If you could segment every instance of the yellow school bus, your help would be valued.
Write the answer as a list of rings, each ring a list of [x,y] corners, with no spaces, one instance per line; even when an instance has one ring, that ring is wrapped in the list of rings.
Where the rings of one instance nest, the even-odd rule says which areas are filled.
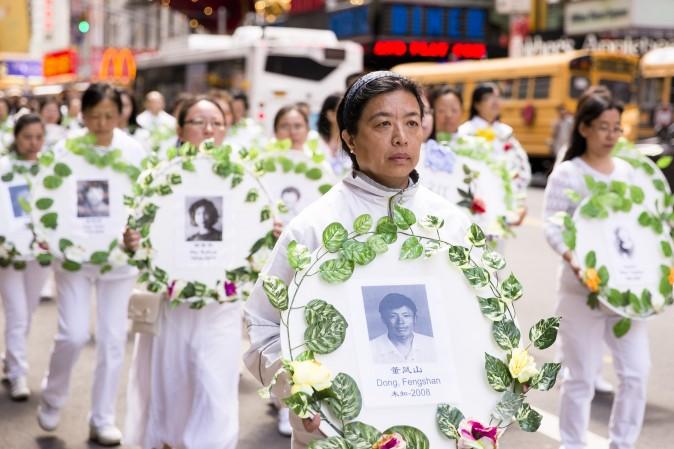
[[[654,113],[658,105],[674,103],[674,47],[667,47],[652,50],[645,54],[640,62],[639,103],[640,116],[639,125],[639,138],[655,137],[654,122]]]
[[[558,117],[558,107],[563,104],[568,111],[574,112],[578,98],[591,85],[604,85],[612,91],[614,96],[624,103],[623,126],[628,139],[635,139],[638,120],[635,83],[638,69],[638,57],[604,52],[592,52],[588,50],[579,50],[561,54],[515,58],[502,58],[452,63],[412,63],[395,66],[392,70],[416,81],[425,86],[448,84],[461,92],[464,100],[464,110],[467,118],[473,89],[481,83],[492,82],[499,86],[503,98],[501,120],[514,128],[515,135],[531,157],[542,158],[553,157],[549,144],[554,125]]]

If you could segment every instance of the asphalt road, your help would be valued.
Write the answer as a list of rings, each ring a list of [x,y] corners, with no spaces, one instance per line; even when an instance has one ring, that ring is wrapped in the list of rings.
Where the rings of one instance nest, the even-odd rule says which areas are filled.
[[[62,423],[56,432],[48,433],[39,429],[35,418],[40,382],[47,365],[51,343],[56,327],[56,306],[52,300],[41,304],[35,316],[29,344],[31,370],[28,382],[35,393],[28,402],[14,403],[0,390],[0,449],[72,449],[95,448],[99,446],[87,442],[87,417],[96,346],[92,342],[85,348],[75,369],[70,398],[62,413]],[[515,239],[506,243],[505,252],[510,267],[524,283],[525,295],[519,304],[519,318],[523,328],[528,329],[540,316],[549,316],[554,313],[556,272],[558,259],[545,243],[540,218],[542,191],[531,188],[529,198],[529,215]],[[645,424],[638,445],[638,449],[674,449],[674,441],[671,434],[674,429],[674,351],[671,343],[674,339],[674,326],[670,325],[674,311],[650,321],[651,350],[653,359]],[[258,385],[244,370],[240,382],[241,424],[239,449],[289,449],[289,440],[276,433],[274,412],[256,393]],[[501,449],[555,449],[559,447],[556,419],[559,391],[558,387],[546,394],[531,393],[531,401],[545,416],[541,430],[534,435],[512,430],[504,437]],[[589,449],[607,449],[607,427],[612,399],[611,395],[596,396],[593,403],[590,442]],[[604,374],[615,386],[616,382],[611,365],[611,358],[607,355],[604,359]],[[123,423],[125,396],[121,393],[118,404],[118,423]],[[548,350],[541,358],[550,361],[555,355],[555,350]],[[129,340],[127,365],[131,354],[131,345]],[[4,338],[0,334],[0,347],[4,347]]]

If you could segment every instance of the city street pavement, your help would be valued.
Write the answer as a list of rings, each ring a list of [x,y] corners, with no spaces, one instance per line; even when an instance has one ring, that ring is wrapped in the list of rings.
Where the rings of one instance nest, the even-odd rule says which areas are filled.
[[[93,341],[84,350],[75,370],[70,398],[63,411],[61,424],[56,432],[46,433],[38,427],[35,417],[40,382],[46,368],[52,339],[56,328],[56,305],[52,300],[41,304],[35,316],[29,344],[31,370],[28,382],[35,393],[28,402],[14,403],[9,400],[4,390],[0,388],[0,449],[72,449],[95,448],[99,446],[87,442],[87,416],[95,352]],[[507,242],[505,252],[510,268],[522,281],[525,287],[525,296],[518,304],[520,324],[525,331],[540,317],[554,314],[556,272],[559,258],[549,249],[543,237],[541,217],[542,190],[531,188],[529,198],[529,216],[513,241]],[[674,449],[671,432],[674,427],[674,351],[671,343],[674,339],[674,326],[670,326],[674,311],[668,311],[665,315],[650,321],[652,364],[646,420],[637,449]],[[276,433],[274,411],[255,394],[258,386],[249,374],[243,370],[240,387],[240,416],[241,428],[239,449],[289,449],[289,440]],[[557,385],[551,392],[544,394],[534,392],[530,395],[532,404],[544,413],[545,418],[540,432],[532,435],[517,431],[508,431],[501,445],[501,449],[557,449],[559,445],[556,417],[558,405],[559,389]],[[589,449],[607,449],[607,428],[612,398],[610,394],[594,398]],[[604,375],[616,386],[616,379],[610,364],[611,360],[608,354],[604,358]],[[551,360],[557,355],[554,348],[537,357],[540,363]],[[123,426],[124,398],[122,394],[118,403],[118,423]],[[127,354],[127,366],[131,355],[131,338]],[[4,336],[0,334],[0,347],[4,348]],[[120,391],[125,389],[125,381]]]

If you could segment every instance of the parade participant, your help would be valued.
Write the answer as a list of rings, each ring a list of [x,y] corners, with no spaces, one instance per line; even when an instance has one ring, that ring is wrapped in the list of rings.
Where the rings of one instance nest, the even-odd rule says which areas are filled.
[[[415,170],[423,138],[421,126],[423,115],[423,105],[418,87],[408,79],[391,72],[372,72],[361,78],[347,90],[337,112],[343,150],[348,152],[354,168],[352,175],[347,176],[322,197],[300,213],[285,229],[259,279],[269,275],[276,276],[284,282],[291,282],[294,272],[287,259],[287,245],[294,240],[313,251],[321,245],[323,229],[332,222],[351,222],[364,212],[378,218],[390,214],[392,205],[399,203],[412,210],[432,210],[450,225],[443,229],[448,240],[462,240],[469,221],[457,208],[419,184],[418,174]],[[251,347],[244,357],[249,370],[263,385],[268,385],[281,364],[280,321],[279,311],[273,308],[263,291],[262,282],[258,281],[245,308]],[[292,449],[305,448],[311,440],[326,438],[317,431],[320,420],[319,416],[302,421],[293,414],[291,421],[293,428]],[[274,389],[275,393],[282,396],[284,392]],[[367,346],[362,350],[370,352]]]
[[[76,132],[82,128],[81,119],[81,100],[79,94],[73,91],[68,98],[66,115],[62,118],[62,126],[66,128],[70,132]]]
[[[267,139],[265,132],[261,125],[247,115],[249,106],[246,94],[240,91],[237,91],[232,94],[231,108],[233,125],[228,131],[228,142],[243,147],[260,144]]]
[[[233,108],[232,104],[233,100],[231,96],[226,90],[217,89],[210,92],[208,96],[215,101],[216,101],[222,110],[225,116],[225,124],[228,129],[232,127],[234,123]]]
[[[122,102],[122,112],[120,115],[119,128],[125,131],[130,135],[133,135],[139,127],[137,120],[138,110],[135,100],[130,92],[126,90],[120,90],[120,95]]]
[[[48,98],[40,104],[40,115],[46,129],[45,142],[46,147],[49,148],[53,147],[56,143],[66,137],[66,130],[61,126],[62,116],[59,103],[55,98]]]
[[[11,110],[11,104],[7,98],[2,97],[0,100],[0,155],[6,152],[13,141],[13,132],[14,122],[10,114]]]
[[[520,225],[526,214],[526,208],[524,202],[526,195],[526,189],[531,179],[531,169],[527,154],[513,134],[513,129],[500,121],[501,103],[500,91],[495,85],[488,83],[477,86],[472,93],[469,120],[461,125],[458,130],[459,135],[471,135],[481,137],[491,143],[496,156],[505,160],[513,175],[513,183],[520,200],[520,211],[519,218],[512,225]]]
[[[291,149],[302,151],[307,140],[309,132],[309,125],[308,118],[304,112],[296,105],[289,105],[280,109],[274,118],[273,127],[276,139],[281,140],[286,139],[290,139],[291,143]]]
[[[115,268],[104,274],[100,274],[100,266],[84,263],[80,270],[72,272],[64,269],[57,263],[55,267],[55,277],[58,301],[58,329],[47,373],[43,382],[43,390],[38,412],[38,423],[45,430],[55,430],[59,423],[61,409],[66,403],[72,371],[82,349],[90,339],[89,324],[91,289],[95,286],[97,291],[96,326],[97,361],[93,381],[91,410],[89,419],[91,440],[104,445],[120,444],[122,436],[115,424],[117,389],[124,359],[127,325],[127,305],[138,271],[129,265]],[[145,153],[139,144],[117,127],[122,108],[122,101],[117,90],[107,84],[91,84],[84,93],[82,99],[83,118],[86,130],[95,140],[95,150],[103,153],[115,150],[121,151],[123,162],[138,167]],[[69,152],[66,141],[61,141],[55,146],[54,154],[56,161],[67,156]],[[117,191],[117,195],[131,194],[129,185],[129,192]]]
[[[429,100],[433,113],[433,118],[434,124],[432,136],[434,140],[448,140],[448,137],[456,135],[460,124],[463,112],[463,101],[461,95],[455,90],[447,85],[442,85],[432,89],[429,93]]]
[[[580,269],[571,252],[564,242],[561,225],[553,218],[561,211],[572,215],[578,203],[567,197],[567,191],[575,191],[583,197],[589,195],[584,178],[589,177],[602,182],[620,181],[629,182],[634,169],[624,161],[610,155],[621,133],[620,122],[622,107],[606,94],[589,94],[582,99],[576,112],[569,147],[563,162],[555,168],[548,180],[544,200],[545,234],[550,245],[563,259],[559,273],[557,314],[562,318],[560,329],[562,358],[566,371],[561,391],[560,420],[561,443],[565,449],[582,449],[587,447],[586,438],[595,383],[602,363],[601,359],[604,341],[611,351],[619,384],[613,404],[609,426],[610,448],[615,449],[634,449],[643,421],[646,403],[647,381],[650,368],[649,346],[646,322],[634,320],[628,334],[617,339],[612,332],[612,327],[621,318],[602,307],[591,309],[586,304],[588,289],[580,280]]]
[[[200,310],[191,309],[184,305],[172,308],[167,301],[162,301],[159,319],[160,335],[137,334],[129,380],[125,436],[125,443],[140,446],[144,449],[162,448],[166,447],[192,449],[236,449],[238,440],[238,403],[239,361],[241,342],[241,303],[211,304]],[[225,116],[218,103],[209,98],[201,97],[185,102],[178,117],[178,135],[180,140],[197,146],[207,139],[212,139],[216,145],[221,144],[226,133]],[[207,236],[215,230],[209,224],[213,224],[218,213],[212,203],[203,200],[190,207],[191,220],[204,222],[204,233],[188,240],[215,240]],[[138,249],[140,235],[132,230],[125,233],[125,243],[130,250]]]
[[[351,169],[351,164],[350,160],[346,154],[340,150],[341,142],[336,116],[336,112],[342,93],[336,93],[328,96],[324,101],[319,114],[317,125],[317,130],[321,138],[320,143],[320,149],[326,156],[327,160],[334,172],[338,176],[342,176]]]
[[[165,104],[163,95],[156,91],[151,91],[145,95],[145,110],[137,116],[137,121],[140,126],[150,131],[152,131],[158,128],[167,128],[171,129],[175,128],[176,120],[173,116],[164,111]]]
[[[240,91],[232,92],[232,105],[233,119],[234,125],[238,125],[244,122],[248,117],[248,113],[249,107],[248,98],[245,93]]]
[[[40,294],[48,275],[48,269],[40,265],[36,260],[24,255],[25,268],[18,270],[11,265],[0,269],[0,295],[3,301],[5,320],[5,341],[6,345],[4,370],[10,383],[10,397],[14,400],[24,400],[29,397],[30,391],[27,381],[28,362],[27,355],[27,339],[33,314],[40,300]],[[20,165],[28,168],[37,163],[37,157],[44,144],[45,134],[44,126],[39,116],[32,114],[26,114],[19,118],[14,127],[15,141],[10,147],[10,154],[0,161],[0,167],[3,171],[13,165]],[[26,227],[25,232],[30,234],[30,230]]]

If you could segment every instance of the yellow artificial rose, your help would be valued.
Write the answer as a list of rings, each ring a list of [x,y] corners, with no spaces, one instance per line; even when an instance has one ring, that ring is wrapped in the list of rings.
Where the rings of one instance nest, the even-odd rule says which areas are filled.
[[[670,285],[674,285],[674,267],[671,267],[669,273],[668,277],[668,281]]]
[[[585,284],[592,293],[595,293],[599,291],[600,280],[599,276],[597,272],[594,268],[588,268],[585,273],[584,280],[585,278]]]
[[[534,358],[528,354],[527,350],[522,348],[514,348],[509,365],[509,370],[513,378],[515,378],[521,383],[527,382],[539,372],[536,366]]]
[[[489,142],[493,141],[496,137],[496,135],[495,131],[491,128],[483,128],[476,131],[475,135],[484,139]]]
[[[311,396],[314,390],[319,391],[329,388],[331,385],[332,374],[328,369],[319,362],[315,360],[310,360],[306,361],[297,361],[291,362],[292,372],[293,370],[291,395],[301,391]]]

